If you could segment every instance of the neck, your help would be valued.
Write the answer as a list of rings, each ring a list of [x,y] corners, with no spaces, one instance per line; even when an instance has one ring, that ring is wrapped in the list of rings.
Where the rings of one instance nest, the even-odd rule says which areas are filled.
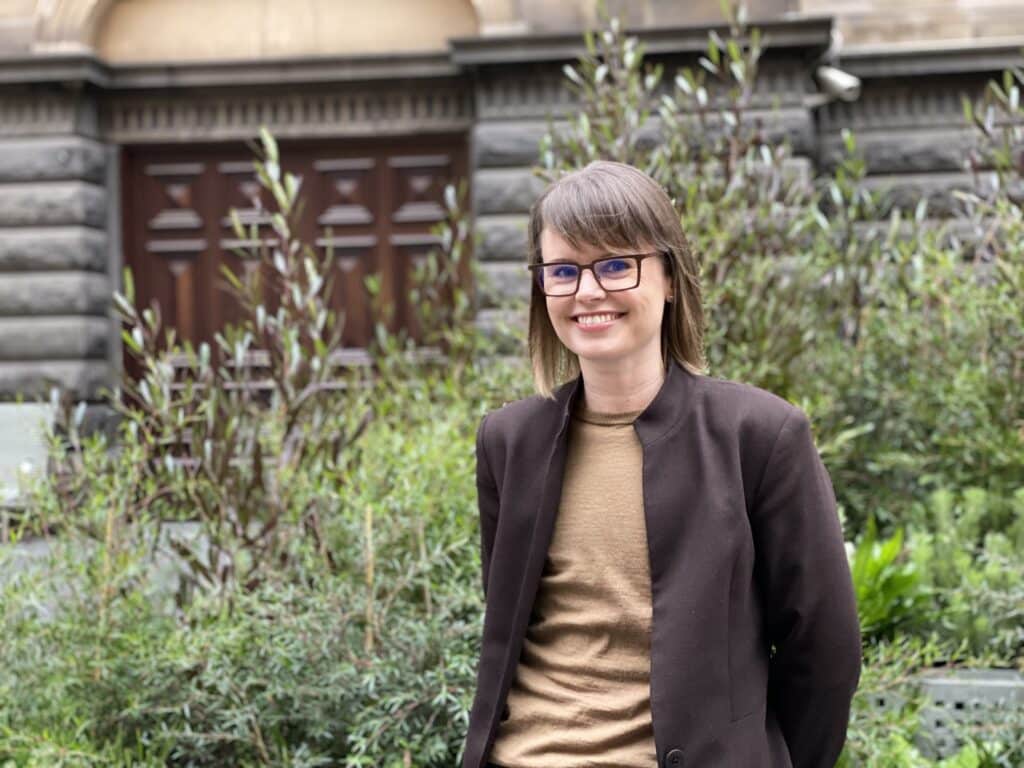
[[[583,379],[583,396],[587,408],[598,413],[624,413],[644,410],[656,396],[665,378],[665,372],[659,353],[658,357],[641,365],[624,366],[620,362],[579,360]]]

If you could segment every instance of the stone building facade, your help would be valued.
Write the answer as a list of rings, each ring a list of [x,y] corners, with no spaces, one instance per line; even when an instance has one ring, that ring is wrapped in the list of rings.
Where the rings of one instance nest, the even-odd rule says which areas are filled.
[[[330,225],[341,277],[338,301],[359,307],[362,276],[384,270],[386,289],[399,304],[410,263],[433,243],[426,231],[441,214],[437,199],[445,181],[468,176],[481,243],[476,253],[498,294],[525,294],[525,214],[539,186],[530,169],[548,119],[572,108],[560,70],[583,50],[579,30],[596,22],[594,0],[388,0],[387,4],[365,0],[206,0],[10,0],[0,11],[0,400],[38,396],[56,383],[92,400],[122,365],[109,299],[125,263],[134,267],[144,295],[158,299],[185,335],[200,339],[231,315],[220,311],[208,264],[227,258],[226,209],[244,207],[252,181],[244,144],[265,123],[281,141],[315,201],[309,236],[323,246]],[[856,131],[871,169],[870,184],[891,187],[902,202],[930,194],[940,215],[952,189],[968,183],[960,164],[969,134],[962,126],[960,95],[977,96],[989,78],[1023,59],[1024,5],[996,0],[920,0],[900,5],[873,0],[761,0],[748,3],[751,16],[769,37],[757,107],[777,132],[787,135],[808,170],[835,162],[844,126]],[[645,42],[648,53],[671,68],[695,62],[717,17],[718,0],[622,2],[608,3]],[[825,59],[863,80],[857,101],[821,103],[813,73]],[[494,322],[498,296],[484,296],[480,322]],[[354,310],[351,344],[366,331]]]

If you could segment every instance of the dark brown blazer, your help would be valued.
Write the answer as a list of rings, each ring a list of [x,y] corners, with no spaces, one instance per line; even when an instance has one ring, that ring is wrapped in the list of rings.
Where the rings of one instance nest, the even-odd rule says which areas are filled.
[[[673,362],[659,393],[634,424],[643,449],[643,493],[652,587],[651,706],[658,765],[667,768],[832,768],[844,743],[851,699],[859,678],[861,646],[854,595],[831,483],[814,444],[806,415],[774,394],[751,386],[692,374]],[[486,606],[476,691],[464,751],[463,768],[481,768],[486,764],[512,682],[550,543],[560,498],[571,409],[583,389],[580,377],[556,390],[555,400],[533,397],[512,403],[484,417],[477,434],[477,479],[481,527],[483,584]]]

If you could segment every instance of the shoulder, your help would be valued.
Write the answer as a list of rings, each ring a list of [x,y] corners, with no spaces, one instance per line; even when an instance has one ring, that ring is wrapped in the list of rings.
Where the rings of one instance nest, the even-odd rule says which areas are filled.
[[[811,478],[811,473],[794,473],[784,468],[796,466],[822,471],[820,456],[814,442],[810,421],[804,410],[770,391],[744,383],[702,376],[697,388],[699,404],[695,433],[705,446],[726,447],[728,454],[738,456],[748,508],[752,509],[758,496],[779,483],[795,482],[798,477]]]
[[[786,433],[809,431],[809,419],[802,409],[770,391],[750,384],[708,376],[701,376],[696,378],[695,403],[701,422],[717,432],[734,435],[742,445],[752,448],[758,453],[771,449],[777,439],[785,429]]]
[[[802,409],[771,391],[746,383],[708,376],[696,377],[698,391],[705,407],[720,413],[731,412],[739,417],[759,419],[767,422],[780,424],[787,419],[804,415]]]
[[[485,433],[488,440],[514,440],[519,435],[536,429],[537,425],[548,423],[550,419],[557,418],[559,411],[559,405],[555,400],[537,395],[505,403],[502,407],[488,412],[484,417],[481,429]]]
[[[525,461],[528,465],[549,455],[552,443],[551,425],[560,423],[561,406],[557,401],[536,395],[504,404],[501,408],[488,412],[481,421],[477,435],[477,453],[478,461],[482,458],[497,479],[503,478],[508,462]]]

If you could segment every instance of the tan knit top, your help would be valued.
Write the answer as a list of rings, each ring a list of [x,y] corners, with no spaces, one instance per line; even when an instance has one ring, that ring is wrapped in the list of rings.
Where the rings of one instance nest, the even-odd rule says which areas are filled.
[[[505,768],[567,768],[571,766],[653,768],[657,763],[652,727],[649,683],[651,608],[650,573],[642,490],[642,449],[632,424],[639,413],[598,414],[582,406],[572,419],[562,494],[555,528],[508,702],[509,718],[501,723],[489,760]]]

